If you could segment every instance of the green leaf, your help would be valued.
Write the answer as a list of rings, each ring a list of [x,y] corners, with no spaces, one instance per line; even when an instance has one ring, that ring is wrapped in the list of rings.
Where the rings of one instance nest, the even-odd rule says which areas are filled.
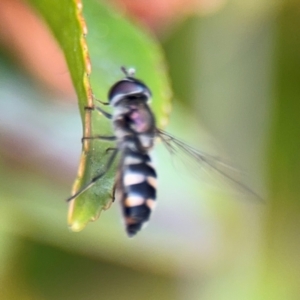
[[[73,82],[77,93],[83,126],[83,136],[104,135],[112,135],[111,123],[97,112],[92,112],[83,108],[93,105],[92,93],[98,98],[105,101],[107,93],[111,85],[123,77],[119,67],[123,66],[136,68],[137,76],[149,86],[154,96],[153,107],[157,120],[158,126],[162,127],[166,125],[170,107],[170,90],[161,51],[156,41],[148,35],[137,28],[116,12],[95,0],[83,1],[83,12],[85,23],[81,14],[82,2],[70,0],[30,0],[30,2],[38,11],[46,21],[59,43],[64,52]],[[89,221],[97,219],[101,211],[109,207],[111,203],[111,193],[116,171],[115,165],[108,173],[91,188],[70,202],[69,217],[69,224],[72,230],[77,231],[82,230]],[[97,140],[86,140],[83,145],[78,174],[73,189],[73,194],[88,183],[91,179],[103,169],[109,155],[105,150],[113,144]],[[84,37],[88,28],[87,45]]]

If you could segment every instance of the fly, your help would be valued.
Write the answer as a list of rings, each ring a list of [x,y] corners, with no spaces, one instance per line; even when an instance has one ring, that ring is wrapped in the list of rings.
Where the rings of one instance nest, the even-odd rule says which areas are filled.
[[[181,151],[191,157],[202,165],[206,165],[245,191],[258,196],[243,184],[223,171],[218,166],[230,167],[216,157],[201,152],[156,127],[156,121],[153,113],[149,105],[151,98],[151,92],[147,86],[141,81],[135,78],[135,70],[122,68],[125,78],[115,83],[111,88],[108,94],[108,103],[100,102],[105,105],[110,105],[113,109],[112,115],[99,107],[96,107],[105,117],[111,120],[114,133],[114,136],[98,136],[94,138],[116,142],[116,148],[109,148],[112,153],[103,171],[97,175],[84,187],[66,200],[71,201],[95,184],[96,181],[103,177],[110,168],[118,154],[120,154],[120,160],[113,190],[113,198],[119,200],[122,207],[127,233],[130,237],[135,235],[149,219],[152,212],[156,204],[156,197],[157,175],[151,159],[150,152],[154,147],[156,138],[160,138],[170,153]],[[86,137],[92,139],[94,137]]]

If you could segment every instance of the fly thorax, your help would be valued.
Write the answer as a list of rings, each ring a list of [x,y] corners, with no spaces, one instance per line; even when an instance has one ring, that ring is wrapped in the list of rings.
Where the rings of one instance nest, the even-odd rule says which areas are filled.
[[[130,126],[130,127],[133,131],[137,133],[141,133],[148,132],[153,126],[153,117],[150,111],[144,107],[143,108],[139,108],[133,107],[127,116]]]

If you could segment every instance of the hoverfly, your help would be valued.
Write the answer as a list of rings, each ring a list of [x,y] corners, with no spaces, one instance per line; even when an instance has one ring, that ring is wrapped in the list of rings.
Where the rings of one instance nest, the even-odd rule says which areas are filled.
[[[127,234],[131,237],[135,235],[149,219],[152,211],[156,203],[156,191],[157,175],[151,159],[150,152],[154,147],[156,138],[160,138],[170,153],[181,151],[183,152],[202,165],[207,165],[224,177],[244,190],[259,197],[246,186],[223,171],[217,165],[225,165],[225,163],[216,157],[203,153],[188,145],[164,131],[157,128],[154,115],[149,105],[151,98],[151,92],[145,83],[135,77],[135,69],[120,68],[126,76],[112,86],[108,94],[108,103],[99,101],[105,105],[109,105],[114,109],[112,114],[107,112],[100,107],[94,107],[112,122],[114,136],[98,136],[94,138],[103,140],[116,142],[116,147],[111,149],[112,153],[103,171],[97,175],[84,187],[66,200],[71,201],[95,184],[96,181],[103,177],[112,165],[118,154],[120,154],[120,158],[117,175],[113,189],[113,198],[119,200],[121,204],[125,221]]]

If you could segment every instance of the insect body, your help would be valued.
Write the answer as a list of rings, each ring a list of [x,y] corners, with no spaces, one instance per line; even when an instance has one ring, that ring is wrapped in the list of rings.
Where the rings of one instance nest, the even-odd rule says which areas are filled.
[[[86,190],[105,174],[113,162],[118,152],[121,154],[118,171],[114,187],[113,197],[119,199],[122,206],[128,235],[133,236],[140,230],[143,224],[149,219],[151,212],[155,205],[156,195],[156,173],[151,161],[149,153],[153,147],[156,134],[155,118],[149,106],[149,102],[151,98],[151,93],[147,86],[139,80],[133,77],[133,74],[122,68],[126,77],[112,86],[108,94],[109,103],[104,103],[111,105],[113,109],[112,115],[104,111],[99,107],[96,108],[112,121],[113,129],[115,135],[110,137],[101,136],[95,137],[104,140],[116,140],[117,147],[113,149],[113,153],[104,171],[92,179],[88,185],[67,200],[70,201]]]
[[[127,77],[114,85],[109,92],[109,101],[114,109],[112,117],[112,121],[117,144],[117,148],[121,153],[121,160],[119,166],[119,175],[115,184],[115,194],[121,201],[128,235],[131,236],[137,233],[141,228],[143,223],[147,221],[154,206],[156,197],[156,173],[151,161],[149,152],[153,147],[156,133],[155,118],[148,105],[151,95],[149,89],[140,81],[130,76],[126,73]]]
[[[120,201],[122,206],[127,232],[129,236],[133,236],[141,229],[143,224],[148,221],[151,213],[155,205],[156,197],[156,180],[157,176],[150,157],[150,151],[154,146],[155,139],[159,137],[171,154],[178,152],[185,154],[203,167],[204,166],[208,167],[215,171],[220,175],[243,190],[259,198],[256,194],[245,185],[223,171],[223,167],[233,169],[218,158],[204,153],[188,145],[156,127],[155,118],[149,106],[149,102],[151,98],[151,93],[148,87],[142,82],[134,77],[134,71],[127,70],[122,67],[122,70],[125,74],[125,78],[119,81],[112,86],[108,95],[109,102],[104,104],[109,104],[113,109],[113,113],[109,114],[100,107],[95,108],[112,121],[114,136],[106,136],[86,137],[89,139],[94,138],[116,142],[116,148],[110,148],[113,152],[110,157],[104,170],[93,178],[88,184],[67,200],[68,201],[72,200],[92,186],[95,182],[105,175],[119,153],[121,157],[113,191],[113,197]]]

